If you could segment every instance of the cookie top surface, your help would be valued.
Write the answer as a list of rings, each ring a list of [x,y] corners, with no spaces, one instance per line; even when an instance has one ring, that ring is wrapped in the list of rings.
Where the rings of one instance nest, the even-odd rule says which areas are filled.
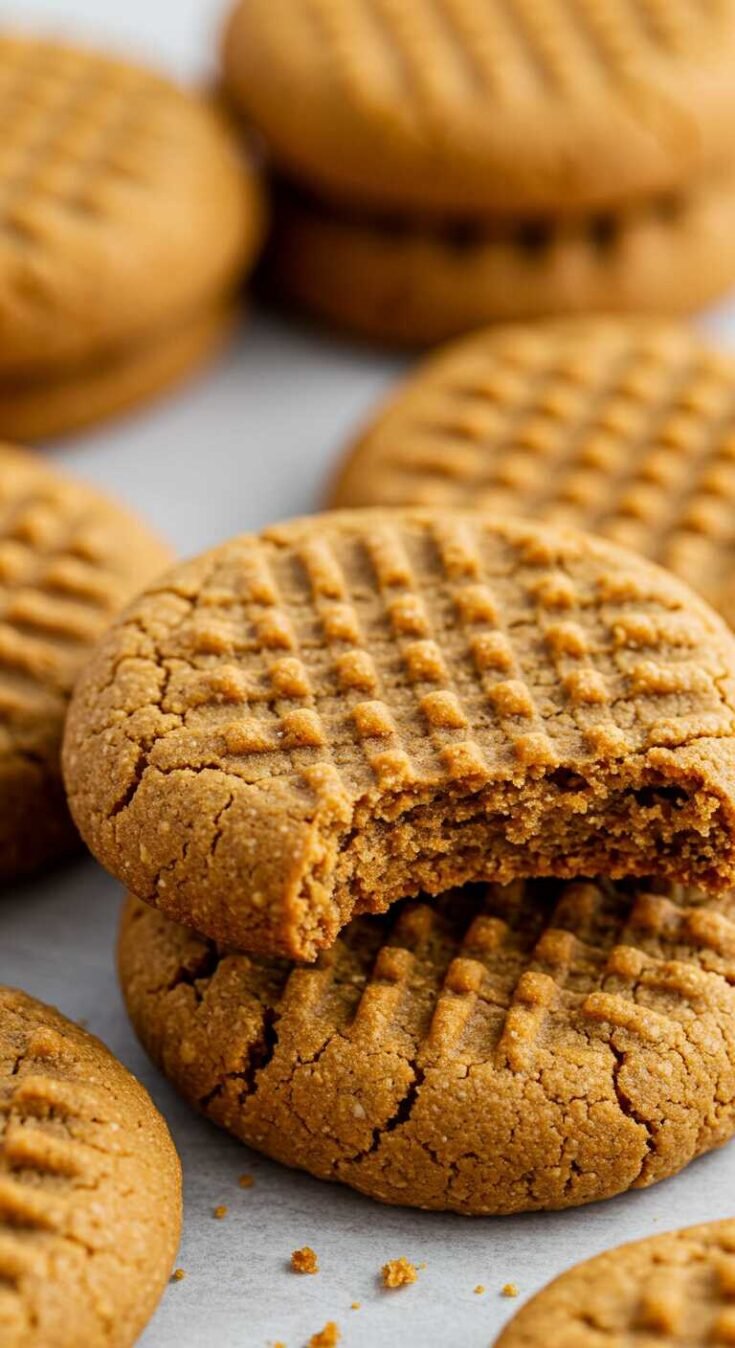
[[[164,1289],[178,1242],[181,1216],[180,1165],[167,1128],[144,1089],[97,1039],[52,1009],[13,989],[0,988],[0,1339],[6,1348],[126,1348],[134,1343]]]
[[[668,1232],[610,1250],[565,1272],[524,1306],[499,1337],[495,1348],[539,1348],[556,1341],[568,1348],[664,1348],[723,1348],[732,1343],[735,1330],[735,1221],[725,1220]]]
[[[711,165],[730,161],[726,128],[735,106],[731,71],[735,50],[735,6],[731,0],[636,0],[583,0],[573,6],[561,0],[351,0],[240,0],[223,41],[225,76],[232,94],[266,138],[278,166],[330,196],[384,208],[447,214],[577,210],[681,185]]]
[[[230,953],[131,899],[123,919],[119,959],[123,988],[134,1024],[148,1050],[181,1092],[226,1129],[280,1160],[347,1183],[383,1201],[473,1213],[501,1213],[578,1205],[660,1180],[731,1136],[735,1126],[732,1087],[735,1082],[735,904],[732,894],[709,903],[681,892],[655,893],[645,886],[538,881],[506,888],[477,886],[449,894],[434,905],[407,903],[383,918],[355,919],[312,968]]]
[[[234,285],[261,232],[261,207],[257,185],[224,121],[207,104],[152,73],[93,52],[38,39],[0,34],[0,101],[4,130],[0,161],[0,375],[20,375],[85,360],[134,340],[148,330],[175,320]]]
[[[165,567],[171,556],[169,549],[121,506],[85,484],[59,475],[34,455],[0,445],[0,762],[5,755],[41,754],[53,743],[58,753],[61,725],[74,681],[92,646],[124,604]]]
[[[733,872],[735,641],[717,616],[679,581],[641,559],[587,535],[471,513],[349,511],[298,520],[228,542],[162,576],[108,631],[77,682],[66,727],[63,765],[72,814],[91,849],[131,890],[203,932],[242,948],[312,958],[356,909],[383,909],[394,899],[480,878],[506,881],[520,874],[661,874],[720,888]]]
[[[713,351],[689,329],[652,320],[570,320],[489,330],[452,345],[429,359],[397,392],[348,452],[329,494],[334,506],[424,505],[465,508],[473,506],[503,514],[528,515],[597,532],[639,552],[682,576],[735,623],[735,363],[730,355]]]

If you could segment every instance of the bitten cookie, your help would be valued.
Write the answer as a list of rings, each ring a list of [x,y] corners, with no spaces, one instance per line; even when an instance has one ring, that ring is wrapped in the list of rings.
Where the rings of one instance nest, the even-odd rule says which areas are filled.
[[[91,648],[121,607],[170,560],[170,551],[134,517],[90,487],[57,474],[36,457],[0,445],[0,880],[9,881],[71,852],[80,842],[68,814],[59,762],[62,729],[72,685]]]
[[[224,70],[231,94],[265,137],[278,167],[330,197],[384,208],[472,216],[578,210],[682,185],[713,166],[733,163],[729,129],[735,110],[735,4],[691,5],[685,0],[579,0],[573,5],[557,0],[538,5],[522,0],[259,0],[239,0],[224,40]]]
[[[346,1183],[384,1202],[478,1214],[561,1208],[598,1200],[669,1177],[699,1154],[726,1141],[735,1129],[735,899],[706,902],[675,892],[657,895],[644,886],[540,881],[484,891],[479,887],[450,894],[433,906],[407,904],[386,918],[357,918],[311,968],[230,953],[131,899],[123,916],[119,953],[122,985],[132,1020],[147,1050],[184,1096],[220,1125],[279,1161]]]
[[[735,1221],[729,1220],[695,1226],[655,1236],[604,1252],[562,1274],[525,1305],[497,1339],[495,1348],[543,1348],[551,1343],[570,1348],[677,1348],[724,1348],[735,1339]]]
[[[735,360],[712,350],[689,329],[655,321],[619,322],[597,319],[488,330],[433,355],[393,396],[346,452],[327,497],[331,506],[416,505],[487,509],[501,514],[529,515],[594,531],[630,547],[679,574],[735,624]]]
[[[145,361],[156,342],[175,350],[144,378],[139,372],[137,394],[142,397],[158,389],[204,357],[211,343],[190,343],[186,352],[178,337],[222,309],[255,255],[262,232],[262,201],[253,172],[240,156],[232,133],[213,107],[153,74],[94,52],[39,39],[0,34],[0,88],[5,130],[0,158],[0,432],[13,432],[12,402],[22,397],[50,402],[37,413],[42,434],[61,432],[84,419],[77,408],[59,401],[58,385],[82,383],[88,371],[96,415],[102,415],[131,400],[132,383],[118,391],[109,372],[118,363],[123,386],[130,361]],[[100,393],[99,365],[109,371],[105,397]],[[11,404],[7,426],[1,419],[5,404]]]
[[[431,345],[491,323],[588,312],[682,314],[704,306],[726,291],[735,280],[735,177],[692,186],[677,197],[642,202],[567,221],[559,215],[538,219],[446,223],[395,218],[366,217],[329,207],[289,190],[278,193],[266,272],[271,288],[284,301],[294,302],[313,315],[370,340],[408,346]]]
[[[0,988],[0,1342],[7,1348],[130,1348],[149,1319],[164,1289],[178,1245],[181,1219],[180,1165],[168,1129],[145,1090],[96,1038],[43,1004],[14,989]]]
[[[291,522],[233,540],[170,572],[138,599],[104,637],[76,685],[66,726],[63,767],[72,813],[91,850],[132,892],[200,931],[238,947],[311,959],[355,912],[383,910],[400,898],[477,879],[506,880],[536,874],[658,875],[719,890],[735,880],[735,641],[719,618],[682,583],[632,554],[582,534],[469,513],[350,511]]]

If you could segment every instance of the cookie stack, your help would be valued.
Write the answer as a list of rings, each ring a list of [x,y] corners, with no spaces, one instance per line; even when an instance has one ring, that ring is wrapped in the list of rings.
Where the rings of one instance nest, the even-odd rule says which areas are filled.
[[[264,226],[260,188],[223,118],[205,102],[148,71],[90,51],[35,38],[0,35],[0,101],[4,115],[0,157],[0,435],[29,441],[61,434],[141,402],[175,382],[213,353],[234,325],[235,291],[256,256]]]
[[[716,297],[735,280],[735,183],[729,127],[735,114],[735,0],[695,6],[684,0],[582,0],[573,6],[558,0],[406,0],[240,0],[223,42],[225,81],[231,96],[267,143],[280,184],[270,270],[280,291],[317,314],[365,336],[394,342],[431,343],[491,321],[579,311],[688,311]]]
[[[642,558],[586,534],[476,513],[407,509],[329,513],[235,539],[175,569],[143,594],[110,629],[79,676],[67,720],[63,759],[71,812],[93,852],[131,891],[121,930],[119,972],[131,1017],[148,1050],[185,1096],[225,1128],[273,1157],[393,1203],[471,1213],[499,1213],[582,1204],[662,1179],[735,1132],[735,639],[715,613],[680,581]]]

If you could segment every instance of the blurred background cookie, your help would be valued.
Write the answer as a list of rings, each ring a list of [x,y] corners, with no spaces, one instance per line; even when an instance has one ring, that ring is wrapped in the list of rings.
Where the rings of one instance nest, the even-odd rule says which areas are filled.
[[[162,1295],[178,1245],[182,1205],[180,1165],[168,1128],[145,1090],[100,1041],[50,1007],[12,988],[0,987],[0,1343],[12,1348],[131,1348]]]
[[[171,559],[168,549],[138,519],[90,487],[65,478],[31,455],[0,445],[0,880],[7,880],[32,871],[74,850],[80,843],[70,820],[60,774],[59,751],[68,698],[77,675],[95,642],[122,606]]]
[[[544,1348],[549,1344],[563,1344],[565,1348],[591,1348],[604,1344],[612,1348],[673,1348],[686,1344],[688,1348],[706,1348],[733,1343],[735,1320],[735,1220],[724,1220],[660,1234],[606,1251],[566,1271],[529,1301],[496,1340],[495,1348]]]
[[[730,355],[716,351],[690,329],[656,321],[619,322],[600,319],[489,329],[432,355],[394,394],[348,450],[327,493],[329,506],[388,506],[477,507],[497,514],[530,515],[606,535],[681,575],[735,625],[735,363]]]
[[[148,71],[86,49],[8,34],[0,37],[0,88],[4,131],[0,148],[0,434],[43,437],[66,432],[154,394],[201,362],[227,332],[226,307],[257,252],[263,228],[263,203],[254,173],[239,151],[226,120],[212,105]]]
[[[735,2],[705,8],[653,0],[586,0],[574,6],[552,0],[539,7],[522,0],[413,0],[365,5],[356,0],[241,0],[231,16],[223,42],[223,72],[229,95],[264,141],[281,184],[267,274],[276,293],[353,332],[384,342],[430,343],[494,320],[600,309],[671,313],[698,308],[735,281],[735,166],[727,128],[734,111]]]
[[[293,189],[278,190],[265,271],[276,292],[340,329],[374,341],[403,346],[430,345],[494,322],[535,319],[557,314],[636,313],[686,314],[720,297],[735,279],[735,176],[670,195],[580,217],[457,223],[427,220],[410,228],[400,217],[382,219],[329,206]]]

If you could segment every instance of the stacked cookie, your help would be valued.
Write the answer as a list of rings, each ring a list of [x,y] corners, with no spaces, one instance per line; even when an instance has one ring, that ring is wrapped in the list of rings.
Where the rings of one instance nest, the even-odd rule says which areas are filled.
[[[73,816],[94,853],[132,891],[121,930],[120,971],[129,1011],[145,1045],[185,1096],[228,1130],[276,1158],[392,1202],[475,1214],[576,1205],[659,1180],[735,1130],[735,911],[735,640],[720,619],[681,582],[648,562],[589,535],[474,513],[408,510],[338,512],[241,537],[175,569],[138,599],[111,628],[78,679],[67,720],[63,768]]]
[[[266,142],[281,181],[270,270],[280,291],[318,314],[369,338],[424,344],[497,320],[579,311],[647,310],[668,313],[693,309],[718,295],[735,280],[735,186],[729,128],[735,108],[735,2],[693,6],[682,0],[585,0],[572,6],[559,0],[442,0],[240,0],[224,39],[224,72],[228,92]]]
[[[0,434],[25,441],[60,434],[147,399],[205,361],[233,326],[235,290],[255,258],[264,225],[260,188],[225,122],[211,106],[146,70],[92,52],[34,38],[0,35],[0,102],[4,116],[0,160]]]

